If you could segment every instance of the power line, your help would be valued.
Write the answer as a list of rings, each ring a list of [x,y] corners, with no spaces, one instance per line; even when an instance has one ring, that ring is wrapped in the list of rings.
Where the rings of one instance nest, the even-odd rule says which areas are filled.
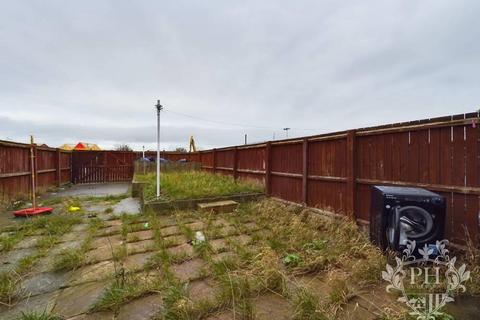
[[[225,125],[241,127],[246,128],[267,129],[268,130],[283,130],[283,127],[268,127],[264,126],[248,125],[236,123],[226,122],[225,121],[213,120],[200,117],[187,114],[175,111],[167,110],[164,111],[170,113],[174,114],[179,115],[197,120],[213,123]],[[294,128],[293,128],[289,128],[292,129],[297,130],[314,131],[318,131],[319,129]]]

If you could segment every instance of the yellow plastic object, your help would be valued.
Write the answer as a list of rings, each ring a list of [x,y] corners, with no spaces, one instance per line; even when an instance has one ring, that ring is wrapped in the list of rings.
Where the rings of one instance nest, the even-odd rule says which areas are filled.
[[[80,210],[80,207],[70,206],[72,207],[69,207],[68,211],[71,212],[76,212]]]

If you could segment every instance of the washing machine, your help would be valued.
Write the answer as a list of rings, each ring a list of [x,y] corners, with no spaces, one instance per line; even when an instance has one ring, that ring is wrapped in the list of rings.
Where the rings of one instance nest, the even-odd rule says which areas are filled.
[[[417,248],[421,247],[425,244],[434,244],[436,240],[443,239],[444,231],[446,203],[445,198],[438,194],[422,188],[399,187],[393,186],[374,186],[372,189],[372,196],[370,216],[370,238],[373,243],[379,246],[382,250],[389,249],[396,251],[402,250],[405,246],[408,240],[415,240],[417,244]]]

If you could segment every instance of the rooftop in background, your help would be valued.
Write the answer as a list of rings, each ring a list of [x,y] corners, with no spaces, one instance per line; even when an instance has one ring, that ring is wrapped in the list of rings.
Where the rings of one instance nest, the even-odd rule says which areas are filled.
[[[60,149],[69,150],[93,150],[97,151],[102,149],[96,144],[92,143],[80,142],[76,143],[78,144],[64,144],[59,147]]]

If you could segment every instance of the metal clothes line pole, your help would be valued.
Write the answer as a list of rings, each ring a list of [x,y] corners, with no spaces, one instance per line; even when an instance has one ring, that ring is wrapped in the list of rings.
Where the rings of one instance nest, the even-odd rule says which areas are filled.
[[[160,100],[157,100],[157,106],[156,104],[157,114],[157,156],[156,163],[157,161],[156,189],[156,195],[158,199],[160,196],[160,113],[163,108],[164,107],[160,104]]]

